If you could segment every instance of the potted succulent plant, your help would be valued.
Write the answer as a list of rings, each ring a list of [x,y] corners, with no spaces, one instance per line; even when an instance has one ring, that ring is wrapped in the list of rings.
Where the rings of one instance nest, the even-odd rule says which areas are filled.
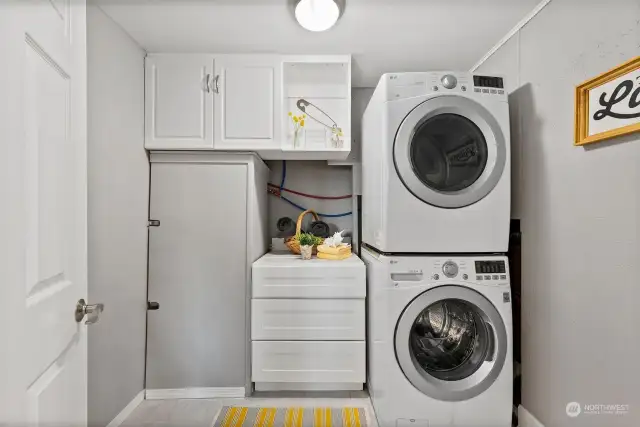
[[[322,239],[317,237],[312,234],[306,233],[302,233],[296,237],[300,246],[300,251],[302,259],[307,260],[311,259],[314,245],[321,243]]]

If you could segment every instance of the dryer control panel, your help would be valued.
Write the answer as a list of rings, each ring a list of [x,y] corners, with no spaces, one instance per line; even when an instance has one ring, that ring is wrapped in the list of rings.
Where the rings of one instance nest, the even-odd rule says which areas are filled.
[[[427,95],[466,95],[471,98],[488,96],[492,99],[507,101],[507,95],[504,88],[504,77],[474,75],[464,72],[442,71],[440,72],[422,72],[390,73],[383,75],[382,79],[385,83],[387,100],[391,101]]]

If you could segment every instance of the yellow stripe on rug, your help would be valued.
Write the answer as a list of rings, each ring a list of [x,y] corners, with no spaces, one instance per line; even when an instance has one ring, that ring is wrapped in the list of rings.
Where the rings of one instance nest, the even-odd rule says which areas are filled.
[[[364,408],[349,407],[345,408],[332,408],[328,407],[312,408],[293,407],[283,408],[251,407],[223,407],[217,418],[213,427],[367,427]]]

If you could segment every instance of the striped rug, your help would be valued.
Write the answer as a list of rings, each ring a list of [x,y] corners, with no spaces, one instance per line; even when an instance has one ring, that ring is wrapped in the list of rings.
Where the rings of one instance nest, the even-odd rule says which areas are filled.
[[[252,407],[230,407],[224,406],[217,418],[214,427],[363,427],[367,426],[364,409],[352,407],[344,408],[274,408]]]

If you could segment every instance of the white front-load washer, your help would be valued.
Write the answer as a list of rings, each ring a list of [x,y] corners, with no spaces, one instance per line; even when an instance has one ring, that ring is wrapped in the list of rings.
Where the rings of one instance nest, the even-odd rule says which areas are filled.
[[[387,256],[363,249],[362,257],[367,266],[368,286],[368,386],[378,423],[382,427],[511,427],[513,370],[512,353],[512,316],[508,261],[504,256],[480,256],[432,257],[415,255]]]
[[[450,72],[424,72],[420,73],[395,73],[383,75],[364,113],[362,127],[362,241],[382,253],[487,253],[506,252],[508,248],[511,191],[509,106],[503,78]]]

